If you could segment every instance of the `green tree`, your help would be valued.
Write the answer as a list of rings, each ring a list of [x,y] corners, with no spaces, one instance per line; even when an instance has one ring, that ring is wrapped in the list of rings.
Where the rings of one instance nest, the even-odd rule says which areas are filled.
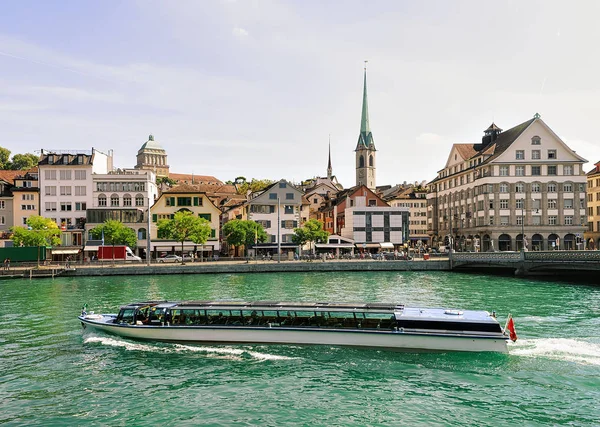
[[[247,182],[244,177],[236,177],[237,191],[238,194],[246,194],[248,190],[255,192],[263,190],[269,186],[273,184],[274,181],[267,179],[257,179],[253,178],[250,182]]]
[[[329,234],[327,231],[323,230],[323,223],[315,219],[311,219],[304,223],[302,227],[294,229],[294,234],[292,237],[292,241],[297,244],[301,246],[305,245],[307,243],[326,242],[328,238]],[[313,247],[313,254],[314,252],[314,245]]]
[[[12,162],[10,166],[12,170],[26,170],[30,169],[38,164],[39,160],[39,156],[31,153],[24,154],[15,154],[12,159]]]
[[[265,242],[268,238],[267,234],[261,225],[251,220],[236,220],[238,219],[229,221],[223,225],[222,231],[225,241],[230,245],[235,247],[244,246],[247,254],[247,249],[252,245],[259,242]]]
[[[33,215],[27,219],[27,226],[15,226],[10,229],[13,233],[11,238],[13,241],[15,246],[35,246],[39,247],[54,246],[59,245],[61,242],[60,236],[61,232],[57,225],[53,220],[39,216]],[[38,268],[39,266],[39,249],[38,251]]]
[[[168,177],[157,177],[156,180],[156,184],[160,186],[163,183],[165,183],[172,187],[173,186],[177,184],[177,181]]]
[[[211,233],[211,224],[208,220],[194,216],[193,212],[185,211],[181,211],[174,214],[173,219],[160,219],[157,225],[158,229],[158,233],[166,238],[181,242],[182,264],[184,264],[183,255],[185,241],[189,240],[197,244],[204,245],[208,239]]]
[[[0,169],[8,169],[10,165],[10,162],[9,162],[11,151],[3,147],[0,147]]]
[[[118,245],[125,245],[134,248],[137,246],[137,237],[136,232],[119,221],[115,220],[106,220],[104,223],[97,226],[90,230],[90,234],[97,240],[104,239],[104,244],[113,246]],[[114,257],[114,250],[113,255]]]

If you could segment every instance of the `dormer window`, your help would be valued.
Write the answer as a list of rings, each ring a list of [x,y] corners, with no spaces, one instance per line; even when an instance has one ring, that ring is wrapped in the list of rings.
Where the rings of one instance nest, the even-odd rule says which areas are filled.
[[[535,136],[531,138],[532,143],[530,144],[535,145],[541,145],[541,138],[539,136]]]

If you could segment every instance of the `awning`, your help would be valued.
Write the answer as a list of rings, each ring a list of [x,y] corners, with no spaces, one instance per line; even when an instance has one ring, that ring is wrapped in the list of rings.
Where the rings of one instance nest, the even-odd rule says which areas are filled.
[[[394,244],[389,242],[384,242],[380,244],[381,248],[386,249],[394,249]]]
[[[99,246],[90,245],[88,246],[86,245],[83,250],[86,251],[97,251],[99,250]]]
[[[52,251],[52,255],[71,255],[79,253],[81,251],[78,249],[55,249],[53,250]]]
[[[379,248],[381,247],[380,243],[358,243],[354,245],[359,248]]]
[[[344,243],[340,244],[315,244],[315,247],[318,248],[353,248],[356,246],[353,244],[347,243]]]

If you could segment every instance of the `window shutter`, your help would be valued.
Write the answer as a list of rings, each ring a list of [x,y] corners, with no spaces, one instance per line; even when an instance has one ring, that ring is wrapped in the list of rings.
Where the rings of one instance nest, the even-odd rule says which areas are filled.
[[[153,222],[157,222],[157,214],[152,214],[152,220]]]

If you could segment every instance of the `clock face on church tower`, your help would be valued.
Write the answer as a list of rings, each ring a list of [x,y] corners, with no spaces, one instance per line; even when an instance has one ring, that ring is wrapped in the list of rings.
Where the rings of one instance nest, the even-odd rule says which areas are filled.
[[[360,169],[362,170],[359,170],[358,174],[360,178],[364,177],[364,170]]]

